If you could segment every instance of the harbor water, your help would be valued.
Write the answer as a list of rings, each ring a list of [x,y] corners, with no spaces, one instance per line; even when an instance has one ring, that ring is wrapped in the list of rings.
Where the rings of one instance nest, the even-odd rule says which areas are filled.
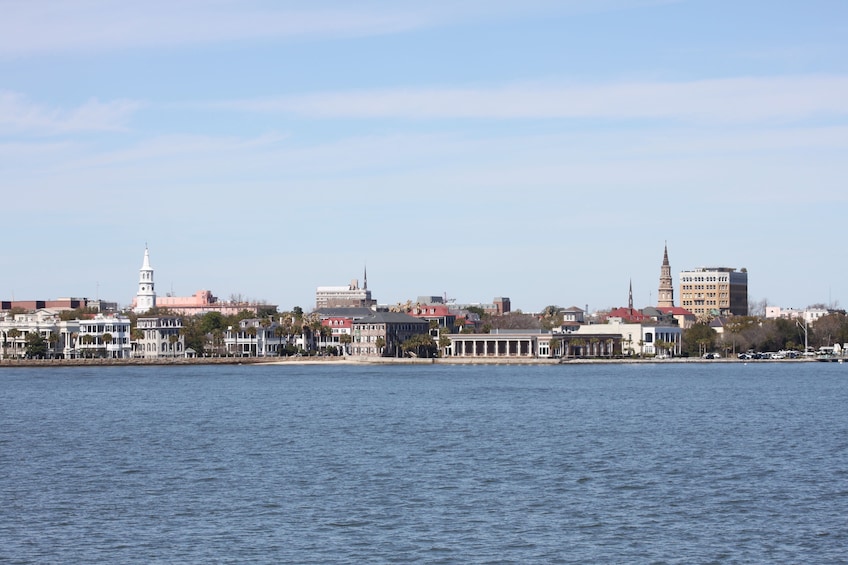
[[[848,563],[848,364],[765,362],[546,366],[318,366],[302,365],[135,367],[4,368],[0,370],[0,563],[757,563]]]

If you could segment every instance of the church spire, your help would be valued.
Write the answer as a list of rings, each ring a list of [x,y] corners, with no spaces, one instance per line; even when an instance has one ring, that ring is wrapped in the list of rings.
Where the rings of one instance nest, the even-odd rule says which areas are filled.
[[[363,290],[367,290],[367,266],[364,266],[363,281]]]
[[[633,308],[633,299],[632,284],[632,280],[631,278],[629,285],[629,293],[628,304],[628,308],[631,314],[632,314]]]
[[[670,264],[668,258],[667,243],[664,246],[664,252],[659,283],[658,296],[658,302],[657,306],[660,308],[669,308],[674,307],[674,295]]]
[[[142,314],[147,312],[156,306],[156,297],[153,278],[153,270],[150,264],[149,251],[146,244],[145,247],[143,264],[139,272],[138,290],[135,301],[134,313]]]

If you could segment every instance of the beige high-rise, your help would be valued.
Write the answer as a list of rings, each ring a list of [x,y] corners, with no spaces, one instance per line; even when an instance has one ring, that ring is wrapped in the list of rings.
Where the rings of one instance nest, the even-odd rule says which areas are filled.
[[[680,294],[681,306],[695,314],[698,318],[733,315],[747,315],[748,311],[747,271],[743,269],[738,272],[735,268],[717,267],[703,267],[688,271],[680,272]]]

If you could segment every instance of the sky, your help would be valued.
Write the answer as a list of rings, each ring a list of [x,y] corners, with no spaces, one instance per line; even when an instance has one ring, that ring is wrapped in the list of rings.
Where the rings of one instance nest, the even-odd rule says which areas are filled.
[[[750,299],[784,307],[848,303],[848,265],[844,260],[848,167],[848,6],[843,0],[520,0],[198,1],[0,0],[0,218],[5,236],[0,259],[0,299],[30,300],[75,296],[131,303],[147,245],[158,294],[188,295],[205,288],[223,300],[235,296],[311,310],[316,286],[346,285],[367,270],[369,288],[377,302],[391,304],[430,294],[472,304],[509,296],[513,308],[532,313],[552,304],[597,309],[626,305],[631,282],[636,308],[656,304],[663,247],[667,245],[678,299],[678,272],[704,266],[747,268]]]

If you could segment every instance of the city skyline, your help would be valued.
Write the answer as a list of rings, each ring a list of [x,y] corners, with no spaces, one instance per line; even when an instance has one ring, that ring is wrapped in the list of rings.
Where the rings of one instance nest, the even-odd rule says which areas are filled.
[[[667,242],[675,289],[679,272],[703,266],[748,269],[750,299],[788,307],[838,303],[848,290],[846,268],[830,257],[838,251],[848,165],[848,71],[843,57],[848,4],[824,0],[780,6],[757,0],[748,3],[648,0],[421,3],[370,1],[351,6],[341,2],[150,2],[130,7],[92,0],[7,5],[0,26],[0,152],[7,246],[0,258],[0,297],[37,300],[78,295],[129,303],[134,295],[144,242],[149,244],[158,292],[188,295],[204,287],[223,299],[235,293],[288,308],[311,306],[317,286],[344,284],[368,268],[369,286],[378,302],[390,304],[433,293],[469,303],[509,295],[514,308],[535,312],[550,304],[598,309],[623,305],[632,279],[637,306],[656,304],[663,245]]]

